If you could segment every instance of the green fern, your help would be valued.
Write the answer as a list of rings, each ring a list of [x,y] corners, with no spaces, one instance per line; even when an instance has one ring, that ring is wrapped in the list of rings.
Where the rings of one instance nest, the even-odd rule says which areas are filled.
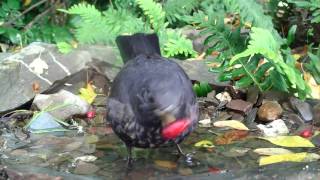
[[[183,35],[182,35],[181,31],[179,31],[171,29],[167,29],[162,33],[160,33],[160,42],[162,49],[162,53],[163,53],[165,57],[177,57],[182,55],[185,57],[190,57],[188,56],[194,57],[196,56],[196,52],[193,49],[192,41],[188,39]]]
[[[67,10],[59,10],[66,13],[74,15],[79,15],[81,18],[81,22],[76,24],[76,28],[75,32],[76,39],[81,43],[89,43],[87,44],[98,43],[108,44],[113,43],[116,36],[125,33],[131,34],[132,33],[144,31],[144,25],[143,21],[139,18],[134,17],[131,13],[127,11],[122,9],[118,10],[110,9],[102,13],[98,10],[92,5],[82,3],[74,6]]]
[[[170,24],[174,24],[175,23],[179,20],[182,20],[182,17],[185,15],[190,15],[190,14],[199,4],[199,0],[167,0],[164,4],[163,6],[166,14],[166,18]]]
[[[164,12],[160,3],[157,3],[152,0],[136,0],[137,3],[139,7],[143,10],[144,14],[149,20],[149,21],[153,28],[155,32],[158,32],[161,31],[159,30],[164,28],[169,24],[165,23],[165,12]]]
[[[249,82],[246,86],[251,84],[252,81],[262,92],[267,88],[276,88],[276,89],[293,93],[298,93],[299,98],[305,98],[310,92],[309,88],[304,81],[299,71],[290,65],[286,64],[281,53],[280,48],[281,44],[278,42],[270,31],[265,29],[253,27],[250,36],[251,39],[248,46],[246,50],[234,56],[230,61],[230,65],[234,65],[235,63],[240,64],[244,69],[246,76],[242,78],[247,78]],[[253,71],[250,71],[247,67],[247,65],[254,61],[253,57],[257,55],[262,55],[267,62]],[[248,60],[244,61],[243,58],[247,57],[250,56]],[[268,85],[264,84],[268,83]],[[259,60],[260,58],[256,59]]]
[[[311,23],[320,23],[320,1],[318,0],[307,0],[309,1],[303,0],[288,0],[289,3],[293,3],[298,7],[309,9],[312,13],[312,18]]]

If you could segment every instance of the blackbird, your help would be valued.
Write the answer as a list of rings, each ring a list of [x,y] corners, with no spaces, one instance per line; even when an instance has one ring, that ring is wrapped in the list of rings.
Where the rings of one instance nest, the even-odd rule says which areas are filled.
[[[107,104],[107,119],[115,133],[126,145],[128,152],[128,164],[132,164],[132,157],[131,153],[132,147],[147,148],[154,148],[167,145],[176,145],[178,149],[179,153],[183,154],[178,144],[182,142],[185,137],[190,134],[197,124],[199,117],[199,110],[195,94],[193,91],[191,82],[184,70],[175,62],[161,56],[157,34],[145,34],[139,33],[129,36],[118,36],[116,42],[125,65],[120,71],[115,78],[112,85]]]

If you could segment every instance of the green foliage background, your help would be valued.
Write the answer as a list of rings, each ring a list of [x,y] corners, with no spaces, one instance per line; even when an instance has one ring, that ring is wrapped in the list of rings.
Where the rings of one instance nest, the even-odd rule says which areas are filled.
[[[302,63],[305,71],[309,72],[319,84],[320,82],[320,52],[319,48],[320,22],[320,0],[272,0],[268,1],[252,0],[116,0],[105,1],[101,0],[92,1],[88,0],[63,0],[50,3],[44,0],[3,0],[0,6],[0,38],[2,51],[24,46],[35,41],[39,41],[57,44],[61,52],[68,53],[79,44],[104,44],[114,46],[114,40],[118,35],[135,33],[139,32],[150,33],[155,32],[159,36],[162,54],[167,57],[173,57],[183,59],[198,57],[202,52],[196,52],[193,48],[192,40],[185,35],[185,29],[200,30],[200,36],[205,37],[204,44],[206,48],[205,54],[207,63],[218,63],[219,67],[209,69],[219,73],[221,81],[232,81],[236,87],[241,88],[256,86],[262,91],[273,89],[295,94],[301,98],[305,98],[310,94],[311,90],[304,80],[300,69],[296,69],[296,62]],[[297,61],[293,56],[292,48],[308,45],[308,53]]]

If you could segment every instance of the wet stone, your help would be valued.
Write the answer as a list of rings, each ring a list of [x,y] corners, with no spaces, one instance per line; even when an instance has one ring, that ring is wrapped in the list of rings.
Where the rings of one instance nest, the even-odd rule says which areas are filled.
[[[250,87],[247,92],[247,97],[246,101],[247,101],[253,104],[256,104],[259,97],[259,89],[255,87]]]
[[[231,119],[235,120],[239,120],[240,121],[244,120],[244,116],[242,114],[235,112],[231,112],[233,111],[229,112],[232,116]]]
[[[231,100],[226,106],[228,109],[236,111],[241,113],[246,114],[252,109],[253,104],[249,102],[238,99],[234,100]]]
[[[88,175],[96,173],[100,168],[94,164],[90,163],[88,163],[80,161],[77,165],[74,171],[75,174]]]
[[[23,149],[15,149],[17,150],[13,150],[10,154],[14,156],[20,156],[27,155],[28,151]]]
[[[289,101],[291,105],[301,116],[304,120],[306,122],[308,122],[312,120],[313,118],[312,109],[310,105],[309,104],[298,99],[293,97],[292,96],[289,100]]]
[[[243,122],[247,127],[255,129],[253,128],[256,128],[256,123],[253,121],[255,121],[258,110],[258,108],[254,107],[256,108],[251,109],[248,114],[244,119]]]
[[[281,106],[278,102],[274,101],[266,101],[265,103],[261,105],[258,111],[258,114],[259,120],[266,122],[275,121],[273,120],[279,119],[281,115],[283,112],[283,110]]]
[[[320,103],[316,105],[313,107],[314,122],[314,126],[315,125],[319,127],[320,127]]]

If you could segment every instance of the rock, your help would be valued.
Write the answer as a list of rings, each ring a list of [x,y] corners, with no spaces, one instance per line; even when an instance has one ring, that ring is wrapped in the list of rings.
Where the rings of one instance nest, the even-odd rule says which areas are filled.
[[[199,121],[199,127],[212,127],[212,123],[210,118],[206,119],[204,119]]]
[[[106,76],[111,82],[120,70],[123,64],[120,58],[117,58],[112,47],[96,45],[83,45],[67,54],[63,54],[59,53],[55,45],[43,43],[35,42],[24,48],[18,53],[1,56],[0,63],[0,94],[5,94],[5,96],[0,96],[1,105],[0,106],[0,112],[4,112],[12,110],[32,100],[37,93],[42,93],[55,88],[55,92],[61,89],[68,81],[68,79],[73,79],[73,82],[78,82],[75,80],[79,77],[77,73],[90,68]],[[229,82],[221,83],[217,80],[218,75],[204,70],[208,68],[205,61],[193,60],[186,60],[184,61],[173,59],[172,60],[178,63],[186,72],[189,76],[191,80],[201,82],[206,82],[219,87],[228,85]],[[91,79],[82,79],[83,82],[75,86],[81,86]],[[82,72],[80,77],[84,77]]]
[[[294,97],[290,97],[289,100],[290,103],[293,109],[295,109],[301,116],[304,120],[305,122],[309,122],[313,119],[313,115],[311,106],[307,103],[302,101],[301,100]]]
[[[220,92],[222,93],[218,93],[215,97],[221,102],[225,101],[230,102],[232,100],[231,95],[227,92]]]
[[[183,176],[188,176],[193,174],[193,172],[191,168],[179,168],[178,171],[179,174]]]
[[[270,101],[279,101],[281,102],[287,100],[289,98],[289,94],[281,91],[271,90],[269,91],[267,91],[263,93],[263,96],[265,100]]]
[[[248,129],[255,129],[256,127],[256,123],[254,122],[256,118],[256,115],[258,111],[258,108],[254,107],[256,108],[252,108],[248,113],[246,117],[244,118],[243,123],[248,127],[250,128]]]
[[[35,133],[39,132],[44,130],[50,132],[50,130],[54,130],[56,132],[57,130],[61,131],[65,131],[65,130],[55,119],[52,115],[47,112],[40,112],[38,116],[37,116],[28,124],[27,128],[30,132]]]
[[[259,108],[258,113],[259,120],[266,122],[269,122],[274,120],[279,119],[283,112],[281,105],[278,102],[274,101],[266,101],[266,102],[262,104]]]
[[[28,102],[38,93],[47,90],[55,82],[73,74],[87,67],[87,65],[92,59],[90,55],[87,51],[77,51],[77,50],[65,55],[58,53],[55,45],[53,45],[42,43],[31,43],[30,45],[24,48],[18,53],[11,55],[0,61],[0,94],[6,94],[0,97],[1,104],[0,107],[0,112],[11,110]],[[33,85],[36,85],[40,88],[39,91],[32,88]]]
[[[289,130],[286,125],[282,119],[277,119],[279,120],[275,120],[266,125],[260,124],[257,125],[258,128],[262,131],[264,136],[271,137],[282,135],[285,135],[289,133]]]
[[[260,92],[258,88],[256,87],[250,87],[247,92],[247,97],[246,101],[247,101],[253,104],[256,104],[259,97],[259,92]]]
[[[71,152],[78,149],[82,146],[83,143],[78,141],[74,142],[73,142],[69,144],[68,144],[64,147],[64,151],[67,152]]]
[[[315,125],[319,127],[320,127],[320,103],[316,105],[313,107],[314,124]]]
[[[90,163],[86,163],[86,162],[79,161],[79,162],[76,167],[74,171],[75,174],[88,175],[96,173],[100,168],[94,164]]]
[[[60,120],[64,120],[74,115],[81,114],[85,114],[89,111],[90,105],[90,104],[76,95],[72,93],[65,90],[60,90],[58,93],[46,95],[42,94],[37,94],[34,99],[33,103],[41,110],[46,111],[56,118]],[[49,110],[52,109],[54,110]]]
[[[215,105],[218,105],[219,103],[219,101],[215,98],[216,92],[214,91],[210,91],[212,92],[208,93],[206,98],[205,101],[211,103]]]
[[[247,114],[252,108],[253,104],[249,102],[248,102],[238,99],[234,100],[231,100],[226,106],[228,109],[236,111],[243,114]]]
[[[21,156],[29,154],[28,153],[28,151],[23,149],[15,149],[17,150],[13,150],[10,154],[14,156]]]
[[[242,114],[235,112],[231,112],[233,111],[229,112],[232,116],[231,119],[237,120],[241,121],[244,120],[244,116]]]

